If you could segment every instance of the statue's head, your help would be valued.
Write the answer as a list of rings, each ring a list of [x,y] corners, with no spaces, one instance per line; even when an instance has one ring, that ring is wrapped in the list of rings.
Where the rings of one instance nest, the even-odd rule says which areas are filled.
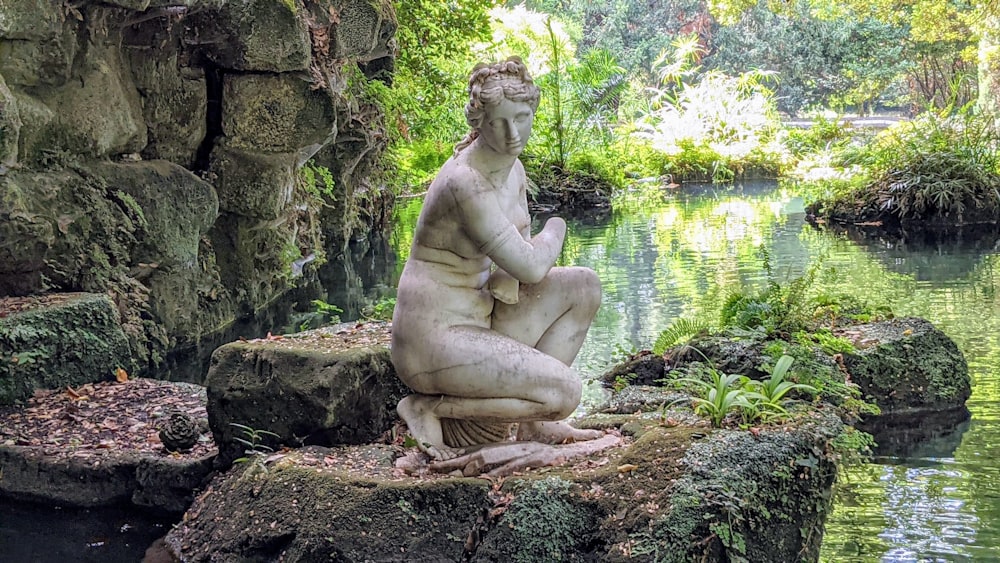
[[[490,109],[498,106],[505,100],[526,104],[533,113],[538,107],[540,96],[540,90],[528,73],[527,68],[519,57],[513,56],[504,61],[492,64],[481,63],[474,67],[469,80],[469,99],[465,108],[465,115],[468,123],[472,130],[469,134],[455,149],[456,154],[476,139]]]

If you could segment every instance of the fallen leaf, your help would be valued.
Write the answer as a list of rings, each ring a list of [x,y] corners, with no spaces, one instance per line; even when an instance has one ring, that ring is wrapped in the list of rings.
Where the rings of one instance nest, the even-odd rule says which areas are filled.
[[[66,390],[66,394],[69,399],[74,401],[78,401],[85,400],[86,396],[74,389],[70,386],[67,386]]]
[[[627,473],[635,471],[639,468],[637,465],[631,464],[623,464],[619,466],[618,465],[617,469],[619,473]]]
[[[127,371],[120,367],[116,369],[115,375],[117,383],[126,383],[129,378]]]

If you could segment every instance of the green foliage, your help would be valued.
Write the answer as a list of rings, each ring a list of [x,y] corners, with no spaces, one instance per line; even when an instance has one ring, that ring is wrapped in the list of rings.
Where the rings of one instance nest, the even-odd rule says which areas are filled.
[[[726,374],[710,365],[695,363],[688,367],[689,372],[699,377],[683,377],[667,381],[675,385],[693,387],[697,394],[690,399],[695,413],[709,418],[713,426],[720,427],[729,415],[739,414],[744,425],[760,422],[781,421],[790,415],[784,406],[792,399],[788,394],[794,391],[801,394],[816,395],[818,390],[810,385],[788,380],[788,372],[794,360],[792,356],[782,355],[772,368],[763,366],[770,375],[767,379],[758,381],[739,374]]]
[[[791,391],[796,391],[810,395],[814,395],[818,393],[817,389],[810,385],[798,383],[786,380],[786,375],[794,360],[792,356],[782,355],[771,370],[770,377],[766,380],[760,381],[750,380],[747,385],[759,395],[754,397],[756,401],[754,406],[761,412],[761,417],[766,419],[770,416],[783,416],[787,413],[782,404],[788,400],[784,397]]]
[[[713,181],[726,182],[733,180],[736,171],[752,163],[782,160],[772,143],[779,126],[770,83],[774,78],[773,72],[749,71],[736,76],[728,76],[715,70],[699,74],[696,62],[702,51],[695,36],[675,40],[673,52],[665,52],[656,62],[655,73],[659,76],[660,87],[649,89],[650,98],[648,107],[635,122],[633,136],[646,142],[655,149],[671,157],[677,163],[672,171],[678,177],[693,170],[712,177]]]
[[[842,432],[831,441],[831,447],[833,451],[833,456],[839,471],[842,475],[846,475],[849,468],[867,463],[870,459],[874,449],[877,445],[872,435],[850,426],[845,426]]]
[[[809,347],[818,347],[826,353],[831,355],[839,353],[854,353],[856,349],[852,342],[845,338],[841,337],[835,336],[827,329],[820,329],[815,332],[799,331],[792,335],[795,341],[801,345]]]
[[[971,206],[994,214],[1000,204],[1000,178],[997,174],[998,156],[992,123],[978,116],[967,115],[963,120],[943,119],[929,112],[922,120],[897,128],[894,132],[870,149],[871,166],[877,173],[878,204],[881,209],[897,213],[901,218],[936,214],[961,217]]]
[[[502,525],[508,527],[510,536],[505,549],[508,560],[520,563],[532,563],[540,561],[563,561],[589,538],[579,532],[597,523],[594,514],[582,503],[572,501],[571,483],[558,477],[549,477],[544,479],[528,481],[517,492],[503,516]]]
[[[392,319],[396,303],[396,299],[391,297],[384,297],[379,299],[375,302],[363,308],[362,314],[366,319],[380,321],[388,321]],[[337,311],[338,313],[343,311]]]
[[[720,324],[722,328],[735,328],[749,330],[759,330],[769,335],[777,333],[787,334],[805,329],[812,316],[811,302],[809,294],[819,268],[819,263],[815,264],[803,275],[780,283],[773,271],[769,253],[762,246],[760,250],[763,265],[768,277],[767,287],[759,291],[741,290],[732,292],[726,297],[720,313]]]
[[[700,395],[691,397],[691,401],[695,413],[708,417],[714,427],[721,427],[724,419],[732,412],[754,409],[751,402],[752,394],[746,387],[748,377],[737,374],[726,374],[712,367],[706,367],[710,381],[706,381],[699,378],[685,377],[677,379],[676,382],[690,384],[696,388]]]
[[[682,317],[674,320],[669,327],[662,331],[658,336],[652,348],[653,354],[662,355],[668,348],[689,340],[694,336],[706,333],[712,328],[711,323],[704,319],[699,318],[691,319]]]
[[[495,58],[512,53],[521,57],[527,64],[542,92],[542,101],[536,114],[532,141],[526,149],[525,157],[533,171],[549,168],[587,172],[612,185],[621,185],[620,166],[612,148],[620,99],[630,86],[625,71],[607,50],[591,49],[576,57],[576,47],[572,39],[573,25],[561,19],[518,6],[507,10],[494,10],[497,20],[494,28],[495,46],[491,54]]]
[[[319,165],[310,161],[299,169],[298,183],[307,193],[328,205],[333,203],[337,199],[335,190],[336,184],[331,171],[325,166]]]
[[[443,2],[432,0],[399,0],[394,3],[398,25],[395,38],[399,46],[391,87],[383,97],[391,138],[387,157],[394,165],[395,177],[390,179],[396,186],[397,191],[409,191],[411,187],[428,180],[439,167],[440,157],[425,159],[430,146],[436,155],[450,155],[452,146],[463,136],[467,127],[461,110],[465,104],[468,73],[477,60],[471,46],[488,40],[490,29],[490,9],[497,4],[496,0]],[[422,143],[424,147],[416,149],[416,161],[410,160],[412,149],[406,150],[414,142]]]
[[[234,463],[250,463],[253,470],[259,469],[266,471],[265,460],[273,451],[274,449],[263,443],[268,437],[275,438],[281,438],[278,434],[265,430],[253,428],[242,424],[234,423],[229,424],[242,432],[243,437],[233,437],[235,441],[245,446],[244,456],[234,460]]]
[[[339,307],[319,299],[310,301],[312,304],[316,313],[326,318],[325,324],[337,324],[341,322],[340,315],[344,311]]]
[[[843,204],[859,213],[865,212],[902,219],[946,217],[954,221],[961,221],[968,216],[990,217],[1000,211],[1000,176],[997,172],[1000,161],[994,122],[964,108],[954,112],[926,112],[913,121],[900,123],[879,135],[870,143],[862,147],[845,149],[842,159],[845,164],[857,164],[864,168],[872,181],[851,191],[839,191],[816,207],[820,213],[829,213]]]
[[[637,374],[633,373],[626,374],[620,374],[615,377],[615,380],[612,385],[613,392],[618,393],[620,392],[632,384],[637,378]]]
[[[851,130],[841,122],[840,116],[829,119],[819,116],[813,119],[812,125],[806,129],[793,128],[789,130],[783,141],[785,145],[793,155],[800,157],[810,154],[844,147],[851,140]]]

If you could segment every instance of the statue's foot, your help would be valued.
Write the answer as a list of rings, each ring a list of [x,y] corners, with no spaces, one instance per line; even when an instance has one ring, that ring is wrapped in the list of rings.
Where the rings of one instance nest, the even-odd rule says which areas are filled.
[[[482,474],[492,478],[508,476],[516,472],[532,468],[562,464],[570,459],[599,452],[607,448],[617,446],[622,443],[621,435],[613,434],[606,434],[601,438],[579,443],[560,445],[551,445],[534,442],[509,442],[486,445],[469,453],[450,460],[431,463],[428,467],[433,471],[445,473],[458,471],[465,476],[474,476]]]
[[[531,441],[549,444],[561,444],[592,440],[599,438],[604,435],[603,431],[578,429],[563,421],[550,422],[546,421],[524,422],[518,424],[517,441]]]
[[[464,450],[445,446],[443,439],[440,419],[433,412],[434,405],[439,399],[435,397],[416,395],[410,395],[403,398],[397,405],[397,413],[406,424],[409,432],[416,442],[419,449],[436,461],[450,460],[463,454]]]

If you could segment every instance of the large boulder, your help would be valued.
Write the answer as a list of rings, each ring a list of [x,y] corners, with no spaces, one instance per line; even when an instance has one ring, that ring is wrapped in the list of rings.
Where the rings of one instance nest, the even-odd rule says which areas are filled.
[[[297,153],[309,147],[316,147],[302,155],[303,163],[320,147],[332,140],[337,132],[337,117],[333,100],[327,91],[314,88],[304,77],[287,74],[265,74],[227,75],[223,82],[223,131],[231,146],[266,153]]]
[[[259,452],[216,479],[167,537],[167,543],[182,561],[244,560],[252,558],[289,561],[667,561],[816,561],[836,471],[828,445],[843,427],[835,414],[822,410],[791,425],[756,432],[662,425],[657,416],[627,417],[635,441],[570,465],[533,470],[500,481],[436,475],[406,475],[393,465],[406,450],[390,444],[331,448],[311,447],[270,456]],[[614,424],[593,418],[588,424],[605,427]]]
[[[71,68],[76,79],[57,86],[40,87],[32,90],[31,95],[42,105],[53,112],[51,119],[38,122],[27,120],[22,116],[25,141],[23,159],[39,163],[58,151],[92,157],[102,157],[139,152],[146,144],[146,125],[143,117],[141,100],[119,49],[115,45],[93,44],[80,57],[80,63]]]
[[[224,465],[243,455],[245,447],[234,438],[246,439],[245,430],[233,424],[277,434],[274,438],[265,436],[268,447],[309,445],[362,444],[371,441],[392,428],[396,420],[395,407],[399,400],[409,392],[396,377],[388,349],[388,333],[385,325],[377,323],[358,327],[342,326],[296,334],[227,344],[215,350],[207,378],[209,423],[220,450],[219,461]]]
[[[306,21],[298,15],[298,5],[294,2],[283,0],[251,0],[238,2],[224,2],[217,9],[194,12],[188,23],[187,35],[198,52],[218,67],[247,72],[274,72],[307,71],[311,62],[311,40]]]
[[[852,381],[880,407],[883,415],[961,409],[971,394],[971,384],[966,360],[954,341],[926,320],[918,318],[902,318],[855,326],[842,332],[854,342],[857,349],[854,353],[844,354],[843,361]]]
[[[28,399],[36,389],[58,389],[113,378],[118,367],[131,372],[133,365],[127,338],[123,331],[117,309],[106,294],[56,294],[43,298],[14,298],[0,299],[0,404],[10,404]]]

